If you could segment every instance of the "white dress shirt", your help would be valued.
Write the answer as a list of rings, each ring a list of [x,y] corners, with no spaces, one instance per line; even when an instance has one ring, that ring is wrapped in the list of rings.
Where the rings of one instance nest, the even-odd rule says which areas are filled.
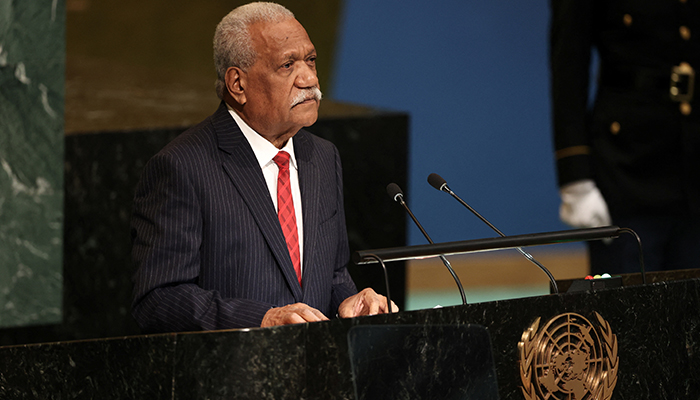
[[[299,242],[300,260],[300,265],[303,266],[303,225],[301,195],[299,186],[298,169],[294,151],[293,138],[290,138],[282,149],[278,149],[270,142],[255,131],[248,125],[243,120],[229,105],[228,110],[238,125],[244,135],[251,146],[261,168],[269,190],[275,209],[278,210],[277,199],[277,184],[279,169],[273,159],[279,151],[286,151],[290,156],[290,182],[292,195],[295,211]]]

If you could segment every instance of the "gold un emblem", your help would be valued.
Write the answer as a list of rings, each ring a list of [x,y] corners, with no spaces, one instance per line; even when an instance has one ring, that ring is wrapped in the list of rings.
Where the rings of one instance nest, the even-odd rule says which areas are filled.
[[[539,330],[540,317],[524,332],[518,345],[520,356],[520,371],[523,394],[527,400],[609,400],[617,381],[618,364],[617,347],[617,339],[608,323],[596,312],[597,328],[581,315],[574,313],[566,313],[553,317]]]

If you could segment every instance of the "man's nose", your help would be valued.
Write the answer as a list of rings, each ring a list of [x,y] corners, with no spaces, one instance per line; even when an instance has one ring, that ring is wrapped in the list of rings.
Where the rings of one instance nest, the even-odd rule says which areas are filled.
[[[304,63],[294,83],[300,88],[307,88],[314,87],[318,86],[318,81],[317,74],[315,68],[305,64]]]

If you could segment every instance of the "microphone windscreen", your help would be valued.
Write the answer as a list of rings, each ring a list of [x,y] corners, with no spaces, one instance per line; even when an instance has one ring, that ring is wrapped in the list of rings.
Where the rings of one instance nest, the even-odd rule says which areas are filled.
[[[403,194],[401,188],[395,183],[392,183],[388,184],[386,189],[388,194],[392,199],[392,200],[396,201],[399,195],[403,196]]]
[[[436,189],[441,191],[444,184],[445,185],[446,185],[446,181],[439,175],[435,173],[431,173],[428,177],[428,183]]]

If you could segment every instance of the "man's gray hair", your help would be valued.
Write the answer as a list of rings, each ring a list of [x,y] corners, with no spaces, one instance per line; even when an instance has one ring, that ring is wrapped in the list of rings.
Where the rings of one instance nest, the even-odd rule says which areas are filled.
[[[228,68],[233,67],[238,67],[245,71],[255,63],[256,55],[249,29],[250,25],[260,22],[280,22],[294,17],[293,13],[279,4],[267,2],[254,2],[236,8],[223,18],[216,28],[213,42],[215,67],[217,73],[216,90],[218,98],[222,98],[225,91],[225,75]]]

